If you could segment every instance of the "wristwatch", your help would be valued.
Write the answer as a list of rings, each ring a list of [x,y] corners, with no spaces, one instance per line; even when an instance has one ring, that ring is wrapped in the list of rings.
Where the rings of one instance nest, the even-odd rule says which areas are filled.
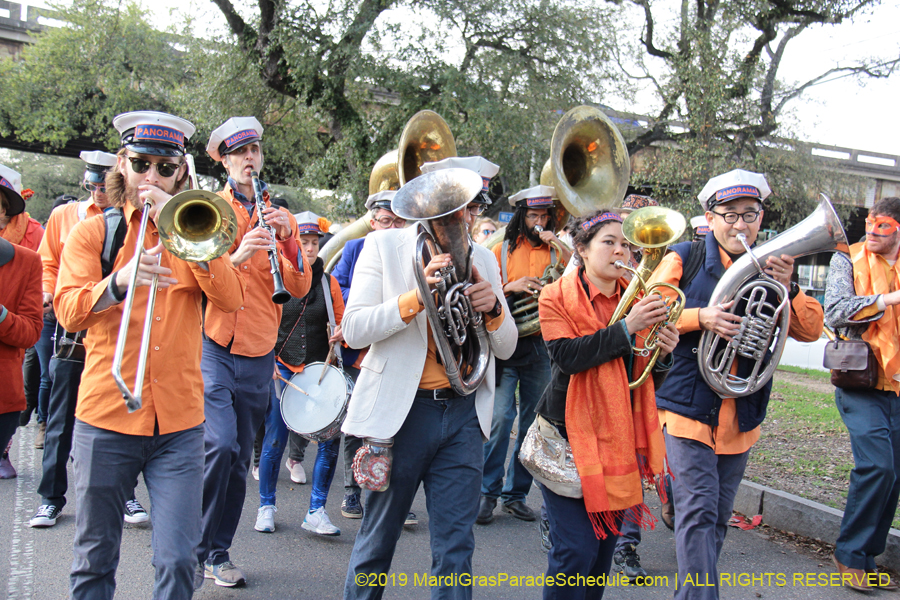
[[[498,297],[496,301],[494,306],[488,311],[485,313],[492,319],[497,317],[501,315],[502,309],[502,304]]]

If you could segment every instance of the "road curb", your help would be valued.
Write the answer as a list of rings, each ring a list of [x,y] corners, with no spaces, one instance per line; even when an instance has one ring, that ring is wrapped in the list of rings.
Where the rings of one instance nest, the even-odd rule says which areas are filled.
[[[773,528],[834,544],[839,534],[843,511],[791,494],[749,481],[743,480],[740,485],[734,503],[734,510],[748,516],[761,515],[763,523]],[[877,563],[894,571],[900,571],[900,530],[892,528],[889,533],[884,553],[877,557]]]

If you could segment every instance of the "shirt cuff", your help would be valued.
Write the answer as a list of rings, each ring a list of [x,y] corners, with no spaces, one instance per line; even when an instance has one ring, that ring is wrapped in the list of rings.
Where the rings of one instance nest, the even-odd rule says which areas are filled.
[[[278,245],[284,257],[289,261],[296,271],[303,273],[302,264],[298,265],[299,253],[299,248],[294,237],[292,236],[283,241],[278,241]]]
[[[678,329],[679,333],[683,333],[700,330],[699,315],[699,308],[695,308],[693,309],[686,309],[683,311],[676,324],[676,328]]]
[[[502,324],[504,320],[505,316],[505,311],[502,310],[502,302],[501,305],[501,311],[499,315],[495,317],[486,319],[485,324],[487,331],[490,332],[496,331]]]
[[[416,289],[400,295],[398,298],[398,303],[400,315],[404,323],[408,324],[424,309],[424,305],[419,303]]]
[[[880,313],[886,310],[886,305],[883,298],[883,294],[881,294],[877,297],[876,304],[877,307]]]

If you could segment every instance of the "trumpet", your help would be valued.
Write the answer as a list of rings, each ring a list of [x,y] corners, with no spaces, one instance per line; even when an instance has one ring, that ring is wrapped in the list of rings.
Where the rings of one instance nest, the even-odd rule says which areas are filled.
[[[516,324],[519,337],[526,337],[537,333],[541,330],[539,319],[539,306],[538,301],[540,294],[540,290],[534,290],[529,294],[517,294],[518,298],[513,301],[510,310]],[[562,259],[564,254],[562,243],[551,242],[551,246],[558,257],[548,265],[540,278],[540,282],[542,287],[559,279],[565,270],[566,266]],[[538,234],[544,230],[539,224],[533,228]]]
[[[623,234],[629,243],[644,248],[642,260],[636,269],[629,267],[621,261],[616,261],[616,266],[630,271],[633,276],[609,322],[608,327],[624,318],[638,298],[638,294],[645,296],[653,293],[662,288],[670,289],[676,294],[677,300],[669,301],[661,294],[667,305],[667,319],[651,327],[645,339],[643,348],[633,347],[635,354],[642,356],[650,356],[650,360],[641,375],[635,380],[629,383],[629,389],[635,389],[646,381],[658,359],[661,349],[658,345],[657,331],[670,322],[675,322],[680,316],[685,304],[685,296],[680,289],[670,284],[660,282],[647,286],[646,282],[665,254],[666,248],[680,237],[686,227],[684,216],[675,211],[661,207],[646,207],[634,211],[624,219],[622,226]]]
[[[203,190],[191,189],[179,193],[172,197],[159,212],[156,219],[160,239],[168,252],[183,260],[191,262],[205,262],[215,259],[228,251],[236,239],[237,229],[236,215],[228,203],[217,195]],[[158,275],[153,275],[150,286],[133,391],[129,388],[122,374],[123,359],[135,294],[140,259],[146,252],[143,244],[147,229],[152,204],[149,200],[144,203],[128,287],[113,360],[112,374],[130,412],[138,411],[142,405],[142,397],[154,310],[158,287]],[[192,187],[197,188],[198,184],[192,155],[185,155]]]

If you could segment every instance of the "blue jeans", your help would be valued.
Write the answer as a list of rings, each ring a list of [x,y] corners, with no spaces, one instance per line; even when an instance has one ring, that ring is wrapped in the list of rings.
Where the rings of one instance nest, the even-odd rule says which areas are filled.
[[[285,384],[279,381],[272,384],[272,392],[269,406],[266,416],[265,434],[260,458],[259,473],[260,506],[276,504],[276,489],[278,473],[289,431],[282,417],[280,407],[280,394]],[[312,481],[310,512],[314,511],[325,504],[330,486],[334,476],[341,436],[319,443],[315,463]],[[287,380],[293,373],[282,364],[278,363],[279,372]]]
[[[275,361],[273,351],[261,357],[248,357],[232,354],[229,350],[205,338],[201,363],[204,386],[205,427],[204,432],[205,462],[203,476],[202,536],[197,548],[197,559],[216,565],[230,560],[228,552],[239,522],[246,493],[247,477],[255,435],[265,416],[270,400],[270,389]]]
[[[570,498],[558,495],[544,486],[539,484],[550,525],[550,536],[552,547],[548,554],[548,562],[547,577],[568,576],[601,577],[609,574],[616,544],[617,536],[607,532],[607,537],[602,540],[597,538],[585,507],[584,500]],[[554,586],[544,586],[543,600],[599,600],[603,595],[605,586]],[[621,526],[621,520],[617,520],[617,526]]]
[[[664,429],[668,464],[674,477],[672,481],[675,512],[675,541],[679,583],[685,581],[688,576],[702,585],[692,586],[679,585],[674,596],[676,600],[714,600],[719,598],[717,562],[723,545],[737,490],[742,479],[749,453],[730,455],[717,455],[713,449],[700,442],[669,435]]]
[[[874,390],[845,390],[838,388],[834,391],[836,404],[849,433],[855,464],[851,472],[848,496],[835,551],[836,558],[846,566],[858,569],[876,569],[874,558],[885,550],[886,540],[900,495],[900,402],[893,392]]]
[[[51,313],[44,318],[41,336],[35,347],[40,366],[40,384],[38,392],[37,415],[38,422],[46,422],[49,418],[49,398],[51,389],[50,366],[51,357],[53,352],[53,338],[56,327],[56,320]]]
[[[473,528],[478,509],[479,489],[482,473],[481,432],[475,408],[475,393],[468,396],[439,400],[416,397],[404,423],[394,437],[392,471],[389,488],[383,492],[369,492],[366,496],[364,515],[350,559],[344,591],[344,599],[380,599],[385,591],[383,585],[357,586],[357,576],[378,583],[378,575],[389,571],[397,542],[420,483],[424,484],[428,514],[432,557],[430,576],[470,574],[475,542]],[[472,597],[472,586],[455,585],[431,588],[431,599],[468,599]]]
[[[505,505],[514,501],[524,501],[531,487],[533,478],[518,460],[519,451],[528,429],[534,420],[536,407],[550,380],[550,362],[546,347],[543,343],[535,344],[537,359],[525,366],[504,366],[499,370],[498,381],[495,393],[490,439],[484,445],[484,474],[481,486],[481,494],[494,499],[501,497]],[[510,433],[517,414],[516,399],[516,385],[519,389],[518,415],[519,419],[516,441],[507,467],[506,462]],[[506,482],[502,480],[506,469]]]
[[[77,421],[74,428],[75,486],[77,504],[74,547],[74,559],[70,576],[70,594],[74,600],[113,599],[123,526],[123,514],[126,500],[131,497],[136,477],[142,472],[148,489],[151,505],[153,564],[157,572],[152,598],[171,600],[191,599],[193,592],[193,575],[196,564],[195,548],[200,539],[201,487],[197,484],[203,473],[203,425],[183,431],[162,435],[142,436],[128,435],[102,429]],[[110,398],[111,403],[122,399]]]

